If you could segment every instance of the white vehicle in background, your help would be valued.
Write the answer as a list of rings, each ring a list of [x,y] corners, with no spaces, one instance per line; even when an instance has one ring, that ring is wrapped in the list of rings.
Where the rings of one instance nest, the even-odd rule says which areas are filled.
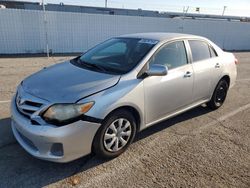
[[[41,159],[57,162],[68,162],[93,152],[103,157],[109,158],[116,157],[126,150],[133,140],[137,132],[176,115],[205,103],[212,109],[217,109],[224,103],[228,89],[234,85],[236,78],[236,67],[237,61],[233,54],[225,52],[212,42],[205,38],[192,35],[169,33],[143,33],[139,34],[131,34],[113,38],[102,43],[91,49],[82,55],[71,60],[42,70],[25,79],[18,87],[16,94],[13,98],[11,107],[12,115],[12,130],[17,140],[24,149],[32,155]]]

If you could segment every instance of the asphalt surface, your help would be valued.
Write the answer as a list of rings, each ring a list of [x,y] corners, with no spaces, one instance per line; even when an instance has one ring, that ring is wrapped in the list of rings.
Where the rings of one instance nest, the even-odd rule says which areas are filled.
[[[28,154],[16,143],[12,141],[0,147],[0,187],[105,187],[242,187],[250,188],[250,53],[235,53],[240,63],[238,66],[238,76],[236,84],[228,93],[228,97],[223,107],[216,111],[211,111],[205,107],[199,107],[192,110],[181,115],[156,125],[142,132],[137,136],[136,140],[126,152],[117,158],[109,161],[100,160],[96,156],[92,155],[87,156],[67,164],[58,164],[39,160],[34,158]],[[1,126],[9,126],[9,101],[13,94],[18,83],[26,76],[44,67],[61,61],[70,57],[59,57],[55,58],[0,58],[0,133],[1,131]]]

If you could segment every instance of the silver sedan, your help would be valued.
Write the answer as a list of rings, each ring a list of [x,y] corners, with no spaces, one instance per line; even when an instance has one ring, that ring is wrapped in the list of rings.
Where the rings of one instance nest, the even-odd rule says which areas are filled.
[[[233,54],[225,52],[212,42],[205,38],[191,35],[170,33],[143,33],[139,34],[133,34],[112,38],[96,46],[80,56],[68,61],[44,69],[30,76],[21,82],[13,99],[11,107],[12,115],[12,130],[17,140],[26,151],[37,158],[57,162],[68,162],[93,152],[102,157],[109,158],[116,157],[125,151],[132,142],[137,132],[190,109],[205,103],[210,108],[214,110],[220,107],[226,99],[228,89],[234,85],[237,73],[236,68],[237,60]]]

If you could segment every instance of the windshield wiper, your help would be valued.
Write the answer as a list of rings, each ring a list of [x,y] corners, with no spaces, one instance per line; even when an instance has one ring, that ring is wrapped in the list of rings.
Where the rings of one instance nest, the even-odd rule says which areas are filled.
[[[107,70],[102,66],[95,64],[89,63],[85,61],[82,61],[80,58],[79,60],[81,64],[91,68],[94,68],[100,70],[104,72],[107,72]]]

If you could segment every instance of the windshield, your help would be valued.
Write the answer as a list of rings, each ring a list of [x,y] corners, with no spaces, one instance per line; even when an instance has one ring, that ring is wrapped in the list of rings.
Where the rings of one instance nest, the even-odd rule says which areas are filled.
[[[79,56],[78,61],[82,67],[101,72],[112,74],[124,74],[128,72],[134,68],[142,59],[152,48],[159,41],[149,39],[127,38],[113,38],[100,44],[88,51],[80,57]]]

